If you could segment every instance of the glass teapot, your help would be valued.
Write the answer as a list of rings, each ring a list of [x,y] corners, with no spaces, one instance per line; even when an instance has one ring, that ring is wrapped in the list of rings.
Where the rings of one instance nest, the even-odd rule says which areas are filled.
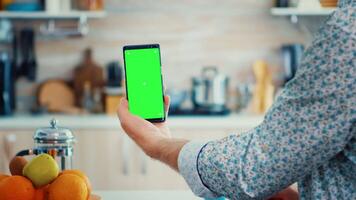
[[[44,153],[51,155],[56,161],[60,163],[60,166],[62,170],[68,169],[72,169],[72,165],[73,147],[75,143],[75,138],[72,132],[67,128],[57,126],[57,120],[53,119],[50,122],[51,127],[38,128],[35,132],[33,137],[34,141],[34,148],[32,149],[23,150],[17,153],[17,156],[38,155]]]

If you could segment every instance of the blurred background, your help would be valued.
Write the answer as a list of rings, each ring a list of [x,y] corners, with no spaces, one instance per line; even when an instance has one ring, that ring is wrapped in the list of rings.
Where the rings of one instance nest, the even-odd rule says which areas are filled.
[[[312,40],[313,35],[323,22],[335,9],[337,0],[277,0],[273,1],[247,0],[46,0],[1,0],[0,23],[0,149],[0,171],[7,171],[8,160],[19,151],[35,146],[32,133],[39,127],[49,126],[48,121],[53,117],[58,119],[58,124],[71,129],[77,140],[74,149],[73,166],[85,170],[92,181],[95,190],[145,189],[187,189],[182,179],[167,167],[149,159],[129,140],[122,134],[115,114],[117,105],[123,94],[123,69],[122,46],[130,44],[160,43],[161,49],[163,75],[166,91],[172,98],[172,107],[168,121],[175,136],[191,139],[214,139],[224,137],[231,133],[239,134],[261,123],[264,114],[288,81],[292,79],[299,64],[303,51]]]

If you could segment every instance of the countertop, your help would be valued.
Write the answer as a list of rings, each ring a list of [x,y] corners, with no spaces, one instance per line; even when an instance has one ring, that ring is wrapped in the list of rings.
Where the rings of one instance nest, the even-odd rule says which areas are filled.
[[[102,197],[102,200],[197,200],[202,199],[195,196],[194,195],[191,191],[184,190],[180,191],[174,190],[169,190],[159,191],[161,190],[153,191],[138,191],[132,190],[134,191],[95,191],[94,194],[96,194]]]
[[[49,121],[53,118],[57,119],[59,126],[63,126],[72,129],[116,129],[120,128],[119,121],[116,116],[102,115],[57,115],[16,115],[8,117],[0,117],[0,130],[13,129],[36,129],[36,128],[49,126]],[[202,128],[200,127],[209,128],[234,128],[238,127],[243,128],[250,128],[256,126],[263,121],[263,116],[259,115],[237,114],[232,114],[225,116],[176,116],[168,117],[167,122],[170,128]]]

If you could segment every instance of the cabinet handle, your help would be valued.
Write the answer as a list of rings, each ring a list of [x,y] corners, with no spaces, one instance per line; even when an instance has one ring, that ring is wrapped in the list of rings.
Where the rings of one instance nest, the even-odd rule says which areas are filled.
[[[8,134],[10,135],[6,135],[4,141],[5,139],[4,150],[7,161],[10,161],[15,154],[14,150],[16,141],[17,141],[17,138],[15,134]]]
[[[124,135],[126,136],[123,136],[123,140],[122,151],[121,150],[122,154],[122,172],[124,175],[128,175],[129,172],[128,171],[129,154],[130,145],[130,141],[128,137],[128,136]]]
[[[146,175],[147,173],[147,157],[143,151],[140,151],[141,168],[140,170],[142,175]]]

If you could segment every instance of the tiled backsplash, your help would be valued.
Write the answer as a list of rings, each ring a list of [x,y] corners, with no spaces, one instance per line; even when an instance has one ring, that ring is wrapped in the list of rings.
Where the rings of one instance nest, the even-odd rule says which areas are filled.
[[[202,66],[213,65],[218,66],[222,72],[229,75],[231,79],[231,88],[235,88],[238,82],[254,81],[249,68],[255,60],[265,59],[276,72],[281,64],[279,48],[284,43],[305,43],[307,36],[289,22],[286,18],[274,17],[269,14],[273,1],[247,0],[150,0],[145,1],[137,0],[106,0],[107,18],[90,20],[90,32],[86,37],[55,40],[41,40],[37,42],[37,56],[39,65],[38,72],[38,82],[51,78],[62,78],[67,80],[71,78],[72,69],[77,65],[81,58],[82,51],[87,47],[93,47],[95,60],[103,66],[110,61],[115,60],[122,61],[122,46],[126,44],[161,43],[162,58],[164,77],[167,87],[189,88],[191,76],[199,75]],[[18,82],[18,94],[22,100],[34,91],[33,85],[23,81]]]

